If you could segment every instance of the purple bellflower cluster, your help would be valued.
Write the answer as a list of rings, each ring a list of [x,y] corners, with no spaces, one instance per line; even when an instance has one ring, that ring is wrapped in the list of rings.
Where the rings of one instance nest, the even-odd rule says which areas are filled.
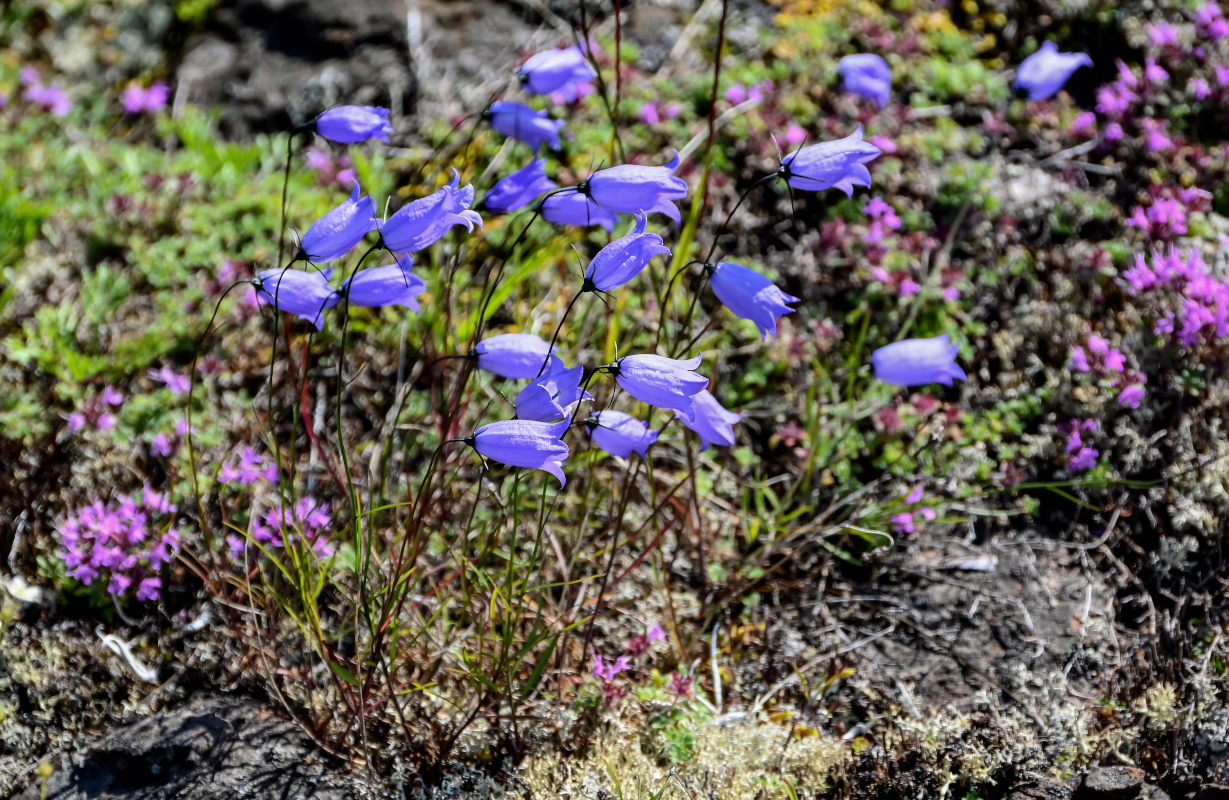
[[[459,174],[454,168],[451,181],[436,192],[407,204],[382,223],[378,223],[383,245],[394,253],[412,253],[427,248],[443,237],[451,227],[464,225],[471,233],[475,225],[482,228],[483,222],[481,216],[470,208],[474,197],[474,187],[469,184],[461,188]]]
[[[606,409],[593,414],[585,421],[593,442],[610,455],[625,459],[633,452],[638,453],[642,458],[646,457],[648,447],[657,441],[660,431],[649,428],[647,424],[623,412],[610,409]]]
[[[845,91],[872,99],[880,109],[886,106],[891,93],[891,69],[883,58],[874,54],[863,53],[843,57],[838,63]]]
[[[546,422],[555,422],[569,415],[576,404],[583,400],[592,401],[592,397],[580,387],[584,370],[580,365],[569,369],[558,356],[552,355],[549,367],[544,374],[537,377],[519,392],[514,403],[518,419]]]
[[[676,410],[676,417],[700,437],[702,444],[701,450],[705,452],[711,444],[730,446],[734,443],[733,425],[741,420],[742,415],[725,409],[708,390],[705,389],[690,397],[690,403],[684,408]]]
[[[1092,59],[1085,53],[1065,53],[1059,52],[1053,42],[1047,41],[1042,44],[1039,50],[1022,61],[1018,70],[1015,82],[1016,91],[1031,100],[1043,100],[1052,97],[1062,89],[1074,73],[1082,67],[1092,66]]]
[[[702,360],[701,354],[687,360],[679,360],[653,354],[636,354],[623,357],[607,368],[614,376],[617,384],[636,399],[656,407],[678,411],[689,411],[692,397],[707,388],[708,379],[694,372]]]
[[[875,377],[886,383],[907,387],[935,383],[951,386],[954,379],[966,380],[967,375],[954,361],[959,348],[950,342],[950,336],[945,334],[930,338],[906,339],[880,348],[874,352],[872,359]]]
[[[585,52],[580,44],[565,48],[553,49],[535,54],[528,59],[517,72],[517,76],[522,86],[530,93],[543,95],[555,92],[574,93],[579,85],[588,83],[596,78],[597,74],[587,61]]]
[[[674,201],[685,198],[688,190],[687,183],[673,174],[679,166],[680,157],[677,151],[666,165],[658,167],[624,164],[599,170],[575,188],[605,210],[620,213],[663,213],[677,224],[681,221],[681,215]]]
[[[647,217],[643,214],[638,214],[633,231],[602,248],[594,257],[587,268],[582,291],[608,292],[622,286],[640,274],[652,258],[661,255],[670,256],[671,252],[659,235],[645,232]]]
[[[279,310],[295,315],[312,325],[318,330],[323,329],[323,312],[341,301],[341,295],[330,287],[331,269],[318,272],[310,272],[287,267],[264,270],[258,274],[254,284],[259,299]]]
[[[507,333],[488,337],[477,344],[469,356],[475,360],[479,368],[504,378],[519,379],[537,378],[548,364],[548,356],[555,352],[546,341],[533,334]]]
[[[328,109],[317,117],[313,124],[315,131],[324,138],[335,143],[345,144],[360,143],[374,138],[389,143],[389,135],[394,131],[389,121],[390,109],[380,107],[345,105]]]
[[[131,496],[106,504],[96,501],[71,513],[57,528],[60,539],[60,555],[70,576],[88,586],[100,579],[107,582],[107,592],[122,600],[135,590],[135,598],[141,602],[157,601],[162,585],[159,573],[179,548],[179,533],[169,522],[159,522],[175,515],[178,508],[156,491],[146,487],[140,496]]]
[[[330,262],[346,255],[370,232],[377,229],[378,224],[375,218],[376,207],[373,199],[369,196],[361,197],[361,189],[356,179],[348,199],[316,221],[304,235],[300,243],[300,251],[297,260],[304,260],[317,264]]]
[[[569,454],[569,446],[560,439],[570,426],[570,419],[554,423],[531,420],[506,420],[490,423],[480,427],[466,440],[480,455],[505,465],[543,470],[558,478],[561,487],[567,484],[562,468],[562,464]]]

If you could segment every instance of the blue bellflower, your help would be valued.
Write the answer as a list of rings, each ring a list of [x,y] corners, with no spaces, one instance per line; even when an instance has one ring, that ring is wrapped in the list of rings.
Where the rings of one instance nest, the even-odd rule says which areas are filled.
[[[494,129],[503,135],[525,143],[535,151],[544,143],[554,150],[560,147],[559,135],[564,125],[564,121],[557,121],[549,119],[546,111],[539,111],[519,102],[509,101],[498,101],[493,103],[484,114]]]
[[[582,291],[610,291],[623,285],[638,275],[653,257],[660,255],[670,256],[671,252],[659,235],[645,232],[647,216],[640,214],[632,231],[602,248],[594,257],[588,266]]]
[[[593,442],[610,455],[625,459],[634,451],[644,458],[648,447],[658,440],[659,430],[650,429],[646,423],[620,411],[606,409],[593,414],[586,422]]]
[[[376,229],[378,224],[375,219],[375,204],[371,197],[360,197],[360,185],[355,181],[350,197],[341,204],[315,222],[304,235],[300,243],[300,250],[296,260],[306,260],[313,263],[326,263],[344,256],[369,232]]]
[[[684,425],[699,435],[702,442],[702,451],[706,451],[711,444],[730,446],[734,444],[734,434],[732,425],[741,420],[741,414],[727,411],[707,389],[692,396],[690,405],[686,409],[676,410],[676,417],[682,421]]]
[[[328,109],[317,117],[314,124],[316,132],[326,139],[337,143],[346,144],[357,143],[373,139],[389,142],[389,136],[393,131],[389,121],[390,109],[379,107],[347,105]]]
[[[482,200],[481,207],[496,213],[509,213],[525,206],[539,195],[557,188],[557,184],[546,176],[544,162],[541,158],[535,158],[531,163],[499,180]]]
[[[936,383],[951,386],[954,379],[966,380],[966,373],[954,362],[959,348],[951,342],[948,334],[934,337],[904,340],[882,347],[875,351],[872,358],[875,377],[884,382],[905,387]]]
[[[571,407],[583,399],[592,400],[591,396],[580,387],[584,370],[581,365],[568,369],[558,356],[552,354],[550,366],[546,372],[532,381],[518,393],[515,402],[517,418],[522,419],[552,422],[567,416]]]
[[[522,333],[507,333],[489,337],[478,343],[470,355],[477,360],[478,367],[501,377],[517,379],[530,379],[539,377],[547,363],[549,343],[535,335]]]
[[[601,207],[609,211],[624,213],[664,213],[676,223],[681,222],[681,215],[674,201],[685,198],[688,190],[687,183],[673,174],[681,161],[677,150],[673,157],[665,166],[655,167],[625,164],[598,170],[579,186],[580,190]]]
[[[684,410],[690,406],[690,398],[705,389],[709,380],[693,371],[700,365],[702,359],[700,355],[688,360],[677,360],[653,354],[626,355],[609,367],[618,384],[633,397],[652,406],[675,410]]]
[[[483,221],[478,213],[469,209],[474,197],[474,187],[469,184],[459,188],[459,174],[454,167],[451,182],[430,195],[408,203],[379,226],[384,246],[394,252],[416,252],[436,243],[452,226],[463,225],[471,232],[474,226],[482,227]]]
[[[585,226],[598,225],[612,233],[618,218],[615,213],[601,208],[591,199],[578,191],[566,191],[551,195],[544,200],[541,207],[541,216],[554,224]]]
[[[709,272],[711,285],[719,300],[736,316],[752,321],[759,329],[763,339],[776,335],[776,319],[795,310],[787,304],[799,302],[798,298],[783,292],[767,278],[754,270],[731,262],[721,262],[710,268]]]
[[[1082,53],[1060,53],[1053,42],[1048,41],[1043,43],[1038,51],[1024,59],[1018,70],[1014,84],[1015,90],[1033,100],[1041,100],[1050,98],[1062,89],[1073,73],[1083,66],[1092,66],[1092,61],[1089,55]]]
[[[570,421],[564,420],[554,424],[529,420],[508,420],[491,423],[478,428],[467,441],[479,454],[496,462],[510,466],[538,469],[548,472],[559,480],[561,487],[567,483],[562,469],[562,463],[569,455],[568,447],[560,438],[568,429]]]
[[[891,70],[886,61],[876,54],[863,53],[846,56],[840,59],[839,65],[845,90],[851,93],[866,97],[874,101],[880,109],[887,104],[891,89]]]
[[[405,256],[400,263],[395,263],[373,268],[361,269],[347,282],[344,292],[352,305],[375,308],[387,306],[405,306],[416,312],[421,310],[416,297],[425,291],[425,283],[421,278],[408,270],[405,264],[409,259]]]
[[[596,78],[597,74],[587,61],[584,51],[578,44],[567,48],[547,50],[531,56],[516,73],[523,87],[530,93],[542,95],[558,91],[565,92],[579,84],[587,83]]]
[[[871,185],[870,172],[864,165],[881,154],[880,149],[864,140],[860,124],[851,135],[842,139],[817,143],[803,147],[784,158],[779,173],[795,189],[813,191],[836,188],[852,196],[854,185],[867,187]]]
[[[337,304],[342,297],[328,285],[331,277],[331,270],[312,272],[289,268],[272,268],[259,273],[256,278],[256,290],[260,299],[278,309],[298,316],[320,330],[323,324],[323,311]]]

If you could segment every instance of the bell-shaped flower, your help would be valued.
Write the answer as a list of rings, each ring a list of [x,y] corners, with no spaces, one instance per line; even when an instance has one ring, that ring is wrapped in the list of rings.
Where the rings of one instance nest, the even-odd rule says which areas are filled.
[[[467,441],[479,454],[496,462],[510,466],[538,469],[548,472],[556,477],[562,486],[567,483],[562,469],[562,463],[569,455],[568,447],[560,438],[570,426],[569,420],[552,423],[529,420],[508,420],[491,423],[478,428]]]
[[[645,232],[647,216],[640,214],[632,231],[602,248],[591,261],[585,273],[584,291],[610,291],[623,285],[639,274],[653,257],[660,255],[670,256],[671,252],[659,235]]]
[[[522,333],[507,333],[489,337],[478,343],[470,356],[476,359],[478,367],[501,377],[517,379],[533,379],[542,374],[543,368],[547,363],[549,343],[535,335]]]
[[[531,56],[516,73],[523,87],[529,92],[535,94],[549,94],[556,91],[563,91],[578,84],[587,83],[596,78],[597,74],[588,62],[584,52],[578,44],[567,48],[547,50]]]
[[[766,277],[752,269],[730,262],[720,262],[710,269],[710,283],[719,300],[736,316],[752,321],[759,329],[763,339],[776,335],[776,318],[794,311],[788,304],[799,302],[798,298],[783,292]]]
[[[559,134],[565,122],[548,119],[546,111],[539,111],[519,102],[509,101],[498,101],[493,103],[484,114],[494,129],[503,135],[525,143],[536,151],[543,142],[556,151],[560,147]]]
[[[407,307],[416,312],[420,310],[416,297],[425,291],[425,282],[409,270],[410,263],[409,256],[404,256],[396,263],[357,271],[345,285],[344,293],[352,305],[374,308],[398,305]]]
[[[874,352],[872,359],[875,377],[884,382],[901,386],[915,386],[937,382],[950,387],[955,379],[966,380],[966,373],[954,362],[959,348],[951,342],[948,334],[935,337],[903,340],[880,348]]]
[[[541,158],[535,158],[531,163],[499,180],[491,190],[486,194],[481,203],[481,207],[496,213],[508,213],[522,208],[539,195],[557,188],[557,184],[546,176],[544,163]]]
[[[633,397],[652,406],[682,411],[690,406],[690,397],[704,390],[709,380],[693,371],[700,365],[702,359],[700,355],[688,360],[677,360],[653,354],[637,354],[623,357],[610,366],[609,370],[615,377],[616,382]]]
[[[646,423],[620,411],[606,409],[591,415],[586,421],[592,440],[604,451],[614,456],[626,459],[634,451],[644,458],[648,447],[658,440],[659,430],[650,429]]]
[[[383,244],[389,251],[412,253],[426,248],[442,238],[451,227],[462,225],[472,232],[474,225],[482,228],[483,222],[481,216],[470,208],[474,195],[474,187],[470,184],[459,188],[459,174],[454,167],[451,182],[430,195],[408,203],[379,225]]]
[[[732,426],[740,420],[742,415],[725,409],[706,388],[692,397],[691,402],[687,408],[676,410],[676,417],[682,421],[684,425],[699,435],[702,442],[702,451],[707,450],[711,444],[730,446],[734,443],[734,434]]]
[[[272,268],[258,273],[255,283],[258,297],[275,308],[298,316],[320,330],[323,323],[323,311],[337,304],[342,296],[329,286],[331,270],[314,272],[289,268]]]
[[[1084,66],[1092,67],[1092,61],[1089,55],[1082,53],[1060,53],[1053,41],[1044,42],[1038,51],[1024,59],[1020,64],[1014,84],[1016,91],[1032,100],[1048,99],[1061,90],[1075,71]]]
[[[515,402],[517,418],[551,423],[568,415],[571,407],[583,399],[592,400],[591,396],[580,387],[584,370],[581,365],[568,369],[558,356],[552,354],[550,366],[547,371],[533,380],[518,393]]]
[[[891,71],[886,61],[877,54],[862,53],[846,56],[840,59],[839,66],[843,81],[844,89],[848,92],[869,98],[881,109],[887,104],[891,89]]]
[[[808,191],[818,191],[836,187],[851,197],[854,185],[867,187],[871,185],[870,172],[864,165],[881,154],[880,148],[864,140],[860,124],[851,135],[842,139],[817,143],[803,147],[784,158],[779,173],[792,188]]]
[[[328,109],[315,119],[315,130],[324,138],[337,143],[347,144],[376,139],[388,142],[393,129],[389,122],[390,109],[379,107],[347,105]]]
[[[355,181],[350,197],[318,220],[310,227],[301,240],[298,260],[305,260],[315,263],[326,263],[346,255],[368,232],[376,229],[378,225],[375,219],[375,204],[371,197],[360,197],[360,185]]]
[[[541,214],[545,219],[555,224],[584,226],[599,225],[612,233],[617,220],[616,214],[600,207],[590,198],[578,190],[562,192],[548,196],[542,203]]]
[[[688,190],[686,182],[673,175],[681,160],[676,150],[674,156],[665,166],[655,167],[627,164],[619,165],[597,171],[581,184],[580,189],[602,208],[619,213],[658,212],[665,214],[677,223],[681,221],[681,215],[674,201],[685,198]]]

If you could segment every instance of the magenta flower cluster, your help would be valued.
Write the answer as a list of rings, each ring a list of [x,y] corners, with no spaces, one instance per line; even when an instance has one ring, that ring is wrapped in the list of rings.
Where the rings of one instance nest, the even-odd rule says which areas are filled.
[[[1213,271],[1199,253],[1193,250],[1180,251],[1171,247],[1165,251],[1153,250],[1148,257],[1137,253],[1132,267],[1123,273],[1122,280],[1133,294],[1156,293],[1166,297],[1171,310],[1157,321],[1155,329],[1158,333],[1171,335],[1184,346],[1191,347],[1229,336],[1229,280]]]
[[[1069,351],[1068,362],[1070,368],[1073,372],[1092,375],[1108,382],[1111,387],[1116,387],[1120,389],[1117,401],[1119,405],[1137,409],[1145,394],[1144,385],[1148,379],[1143,373],[1128,369],[1124,353],[1116,347],[1112,347],[1105,338],[1094,334],[1089,336],[1085,346],[1072,346]]]
[[[27,101],[36,105],[56,117],[66,116],[72,108],[72,103],[63,89],[56,83],[44,84],[38,72],[32,67],[27,66],[20,71],[19,82],[22,87],[22,98]]]
[[[178,508],[162,495],[147,486],[141,495],[127,497],[107,503],[98,500],[69,514],[57,527],[60,540],[59,554],[70,576],[88,586],[99,580],[106,582],[106,592],[122,600],[134,592],[138,602],[157,601],[162,587],[160,572],[179,548],[179,532],[171,525]]]
[[[248,534],[250,538],[232,534],[226,537],[226,542],[231,558],[238,563],[242,563],[252,543],[267,549],[281,549],[289,543],[315,554],[320,559],[329,558],[335,551],[327,536],[334,524],[327,506],[306,494],[293,504],[281,502],[251,521]]]
[[[1086,471],[1094,467],[1100,454],[1097,449],[1085,443],[1084,435],[1095,433],[1098,427],[1097,422],[1091,419],[1084,420],[1071,420],[1058,426],[1059,433],[1065,436],[1064,452],[1068,456],[1067,469],[1072,473]]]
[[[99,431],[108,431],[114,429],[116,421],[112,410],[122,406],[124,395],[113,386],[107,384],[102,391],[85,399],[77,410],[67,415],[66,420],[70,431],[77,432],[89,426]]]

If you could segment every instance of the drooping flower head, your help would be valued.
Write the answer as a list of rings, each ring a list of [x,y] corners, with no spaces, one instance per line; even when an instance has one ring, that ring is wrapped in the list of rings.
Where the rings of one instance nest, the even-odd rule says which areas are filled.
[[[664,213],[676,223],[681,222],[681,215],[674,201],[685,198],[688,190],[687,183],[673,174],[681,161],[676,150],[673,157],[665,166],[653,167],[625,164],[598,170],[577,188],[605,210],[622,213]]]
[[[593,80],[598,75],[588,62],[580,45],[575,45],[567,48],[547,50],[531,56],[517,72],[518,79],[526,90],[534,94],[549,94],[556,91],[562,91]]]
[[[607,453],[625,460],[634,451],[644,458],[648,447],[658,440],[659,430],[650,429],[646,423],[620,411],[606,409],[593,414],[585,421],[594,443]]]
[[[466,440],[479,454],[496,462],[510,466],[539,469],[550,473],[560,481],[561,488],[567,483],[562,468],[562,462],[568,457],[569,448],[560,438],[568,429],[570,421],[566,420],[556,423],[548,423],[530,420],[509,420],[491,423],[478,428],[473,435]]]
[[[702,359],[700,355],[688,360],[677,360],[653,354],[639,354],[622,357],[608,368],[620,386],[633,397],[652,406],[675,410],[683,410],[689,407],[691,397],[704,390],[709,380],[693,371],[700,365]]]
[[[435,192],[405,205],[384,222],[378,224],[384,246],[391,251],[412,253],[424,249],[439,240],[453,226],[463,225],[471,232],[474,226],[483,227],[482,217],[470,208],[474,195],[473,185],[459,186],[459,174],[454,167],[451,181]]]
[[[631,232],[602,248],[594,257],[586,270],[583,291],[610,291],[623,285],[639,274],[653,257],[660,255],[670,256],[671,252],[659,235],[645,232],[647,217],[639,213],[635,226]]]
[[[880,109],[887,104],[891,89],[891,71],[886,61],[876,54],[863,53],[843,57],[839,63],[845,91],[872,99]]]
[[[741,414],[727,411],[706,388],[689,399],[690,403],[684,408],[676,409],[676,417],[682,421],[684,425],[699,435],[702,442],[702,452],[712,444],[731,446],[734,442],[733,424],[741,420]]]
[[[363,142],[373,138],[388,142],[393,129],[389,122],[390,110],[382,107],[346,105],[328,109],[317,117],[314,123],[315,130],[324,138],[337,143],[346,144]]]
[[[1092,66],[1091,57],[1084,53],[1060,53],[1053,41],[1044,42],[1038,51],[1023,60],[1018,70],[1014,85],[1017,91],[1032,100],[1048,99],[1061,90],[1075,71],[1084,66]]]
[[[950,335],[944,334],[936,337],[903,340],[880,348],[874,352],[872,359],[875,377],[884,382],[901,386],[917,386],[936,382],[950,387],[955,379],[966,380],[966,373],[954,362],[959,348],[950,342]]]
[[[374,202],[370,196],[360,197],[361,188],[356,180],[349,198],[315,222],[304,235],[300,245],[300,250],[296,260],[306,260],[313,263],[326,263],[346,255],[368,232],[377,229]]]
[[[569,415],[571,407],[582,400],[592,400],[591,396],[580,387],[584,371],[580,364],[570,370],[558,356],[552,354],[548,370],[533,380],[519,392],[515,400],[516,414],[519,419],[553,422]]]
[[[323,324],[323,311],[337,304],[342,296],[327,285],[331,275],[330,269],[318,272],[286,268],[274,268],[260,272],[256,279],[256,289],[258,297],[275,308],[298,316],[320,330]]]
[[[542,203],[541,214],[545,219],[555,224],[584,226],[599,225],[612,233],[617,220],[616,214],[600,207],[589,197],[577,191],[566,191],[548,196]]]
[[[808,191],[818,191],[830,188],[837,188],[852,196],[854,186],[870,187],[871,183],[870,174],[865,165],[882,154],[879,148],[864,140],[860,124],[852,134],[842,139],[817,143],[803,147],[784,158],[779,173],[792,188]]]
[[[409,257],[405,256],[396,263],[358,270],[344,287],[344,292],[352,305],[373,308],[398,305],[407,307],[416,312],[420,311],[417,296],[425,291],[425,282],[418,276],[409,271]]]
[[[517,379],[528,379],[537,378],[543,371],[543,367],[547,365],[549,343],[535,335],[522,333],[506,333],[489,337],[478,343],[471,355],[477,362],[478,367],[501,377]]]
[[[541,158],[535,158],[531,163],[499,180],[482,200],[481,207],[496,213],[509,213],[525,206],[539,195],[557,188],[557,184],[546,176],[544,162]]]
[[[546,111],[539,111],[519,102],[509,101],[496,101],[483,114],[496,131],[506,136],[525,143],[535,151],[544,143],[556,151],[560,147],[559,135],[565,122],[548,119]]]
[[[795,310],[787,304],[799,302],[798,298],[783,292],[767,278],[754,270],[731,262],[720,262],[709,269],[710,282],[717,297],[727,308],[737,316],[754,322],[764,339],[776,335],[776,319]]]

